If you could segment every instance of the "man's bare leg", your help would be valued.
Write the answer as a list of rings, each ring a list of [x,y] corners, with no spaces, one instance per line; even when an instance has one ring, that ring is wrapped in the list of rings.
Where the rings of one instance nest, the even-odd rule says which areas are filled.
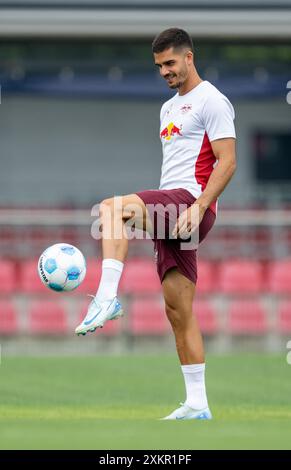
[[[204,363],[204,354],[203,343],[197,319],[193,313],[192,308],[195,291],[195,285],[178,271],[176,267],[167,272],[162,283],[163,292],[165,303],[166,314],[171,324],[173,332],[175,336],[177,352],[182,365]]]
[[[116,319],[123,315],[123,310],[121,305],[117,298],[117,291],[128,249],[128,244],[127,233],[124,229],[124,225],[128,219],[133,219],[136,228],[145,229],[150,226],[149,217],[145,206],[142,200],[135,194],[103,200],[100,206],[100,221],[102,229],[102,253],[103,255],[101,279],[95,296],[88,307],[88,311],[83,321],[77,327],[75,331],[79,335],[85,335],[89,332],[93,332],[98,328],[103,327],[106,321]]]
[[[102,234],[106,234],[102,238],[102,253],[103,259],[109,258],[118,260],[124,262],[126,258],[128,250],[128,240],[124,229],[124,225],[128,220],[133,218],[136,227],[146,231],[146,228],[151,226],[149,216],[145,205],[141,198],[135,194],[131,194],[114,198],[105,199],[100,205],[100,216],[102,227]],[[136,214],[136,209],[139,208],[138,214]],[[118,231],[118,237],[115,236]]]
[[[166,274],[162,283],[166,312],[168,318],[171,324],[175,338],[177,351],[180,361],[186,389],[186,400],[184,405],[165,418],[166,419],[211,419],[211,414],[208,407],[205,385],[205,363],[203,341],[197,319],[192,310],[192,306],[195,292],[195,284],[179,272],[177,268],[172,268]]]

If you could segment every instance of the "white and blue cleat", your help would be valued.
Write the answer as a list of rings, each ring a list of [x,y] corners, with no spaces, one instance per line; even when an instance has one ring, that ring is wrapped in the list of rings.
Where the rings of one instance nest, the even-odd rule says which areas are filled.
[[[193,419],[200,420],[210,420],[212,419],[212,415],[209,408],[207,408],[200,410],[196,410],[183,403],[180,403],[181,406],[169,415],[163,418],[160,419],[163,420],[189,420]]]
[[[112,299],[100,302],[94,296],[90,296],[93,298],[90,304],[86,315],[83,321],[79,324],[75,330],[76,335],[85,335],[89,332],[94,332],[98,328],[102,328],[107,320],[114,320],[124,315],[122,307],[116,296]]]

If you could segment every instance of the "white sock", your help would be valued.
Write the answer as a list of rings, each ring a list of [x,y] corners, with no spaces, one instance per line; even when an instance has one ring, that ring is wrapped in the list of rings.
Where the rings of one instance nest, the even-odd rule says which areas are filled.
[[[192,408],[196,410],[200,410],[208,407],[208,403],[206,394],[205,383],[205,363],[200,364],[182,365],[181,367],[184,377],[186,389],[186,399],[185,404]]]
[[[118,286],[123,269],[124,263],[118,260],[112,259],[104,259],[102,263],[102,273],[100,283],[96,295],[96,297],[100,302],[114,298],[117,294]]]

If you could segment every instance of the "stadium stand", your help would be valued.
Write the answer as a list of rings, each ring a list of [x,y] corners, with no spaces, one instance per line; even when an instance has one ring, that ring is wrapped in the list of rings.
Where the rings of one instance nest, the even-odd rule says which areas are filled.
[[[198,265],[198,272],[197,289],[197,293],[200,294],[210,294],[214,292],[217,288],[217,283],[215,283],[215,279],[214,275],[215,269],[215,264],[205,260],[199,260]]]
[[[15,266],[13,262],[9,260],[2,260],[4,259],[0,260],[0,294],[5,294],[12,293],[15,291],[17,282],[16,281],[16,277]]]
[[[267,279],[268,288],[271,293],[276,294],[291,294],[291,260],[277,260],[279,261],[274,261],[269,264]]]
[[[210,302],[206,300],[196,300],[193,304],[193,311],[197,316],[199,322],[200,328],[202,333],[206,335],[213,335],[217,333],[219,329],[218,325],[217,316],[215,310]]]
[[[8,300],[1,300],[0,303],[0,335],[13,335],[17,333],[18,331],[17,313],[13,304],[12,301]]]
[[[26,293],[47,293],[47,289],[42,283],[38,275],[37,269],[38,259],[29,259],[27,260],[23,260],[20,264],[20,285],[19,283],[20,290]]]
[[[256,300],[235,300],[230,303],[228,314],[228,330],[231,334],[236,335],[262,335],[266,333],[268,329],[267,320],[267,315],[263,308],[262,304]]]
[[[29,308],[28,317],[28,332],[31,332],[32,334],[51,335],[55,335],[64,334],[68,332],[67,324],[67,320],[66,311],[62,304],[56,301],[46,300],[37,300],[32,302]]]
[[[90,259],[87,261],[86,270],[86,274],[85,278],[83,282],[78,288],[78,292],[80,293],[95,294],[98,285],[101,277],[102,267],[102,261],[97,259]]]
[[[219,275],[218,279],[220,292],[227,294],[243,294],[241,293],[255,294],[260,293],[263,289],[263,284],[262,265],[257,261],[233,260],[235,261],[230,261],[222,262],[219,269]]]
[[[130,305],[128,319],[130,332],[135,335],[162,335],[168,333],[170,330],[170,325],[167,319],[163,304],[162,303],[160,298],[155,299],[139,298],[135,298]]]
[[[284,335],[285,334],[290,334],[291,332],[291,302],[290,300],[286,300],[281,302],[278,308],[277,323],[277,327],[279,332]]]
[[[123,293],[128,294],[132,293],[137,294],[149,294],[160,293],[161,287],[154,262],[150,259],[142,258],[132,258],[127,261],[121,278],[120,287],[120,292]]]

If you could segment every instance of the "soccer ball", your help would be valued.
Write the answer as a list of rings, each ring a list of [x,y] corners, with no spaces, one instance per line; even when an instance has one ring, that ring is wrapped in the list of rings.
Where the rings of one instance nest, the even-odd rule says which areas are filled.
[[[84,257],[80,250],[70,244],[62,243],[58,243],[47,248],[40,256],[38,264],[38,271],[41,281],[49,288],[55,291],[70,291],[77,288],[80,285],[84,278],[86,273],[86,262]]]

